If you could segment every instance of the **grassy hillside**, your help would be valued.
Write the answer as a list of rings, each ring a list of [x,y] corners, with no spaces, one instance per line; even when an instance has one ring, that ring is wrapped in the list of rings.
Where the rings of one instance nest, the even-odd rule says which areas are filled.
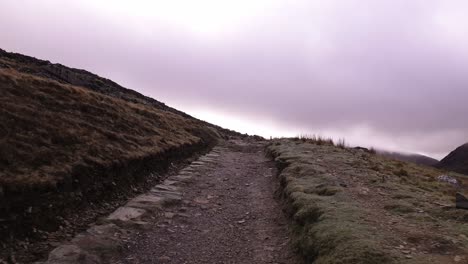
[[[212,127],[221,132],[225,136],[239,136],[240,134],[234,131],[222,128],[218,126],[196,119],[189,115],[183,112],[168,106],[163,103],[153,98],[145,96],[133,90],[121,86],[113,81],[99,76],[85,70],[72,68],[59,64],[44,60],[39,59],[21,54],[8,52],[0,49],[0,68],[9,69],[13,69],[21,73],[25,73],[50,80],[53,80],[63,84],[68,84],[81,87],[98,93],[114,97],[128,102],[140,104],[173,113],[186,118],[195,120],[209,127]]]
[[[141,186],[141,192],[159,179],[156,174],[171,166],[172,162],[185,158],[198,151],[202,151],[215,143],[219,135],[216,130],[195,119],[187,117],[146,104],[121,99],[96,92],[86,88],[63,83],[5,68],[0,71],[0,246],[7,248],[0,254],[27,250],[19,256],[30,254],[31,243],[48,238],[47,232],[54,232],[66,225],[73,226],[78,225],[85,226],[99,215],[108,211],[119,204],[109,204],[114,199],[125,200],[123,196],[138,192],[137,186]],[[34,246],[41,254],[47,250]],[[95,210],[89,213],[88,208]]]
[[[0,118],[1,133],[0,164],[2,168],[0,182],[4,192],[21,190],[25,188],[56,187],[61,184],[76,183],[78,179],[70,179],[75,169],[90,166],[102,166],[107,167],[130,160],[143,158],[147,156],[159,154],[174,148],[201,143],[202,138],[195,135],[203,135],[207,141],[214,133],[193,120],[139,104],[135,104],[100,94],[78,87],[59,83],[10,70],[0,69],[0,103],[2,107]]]
[[[468,263],[468,210],[456,209],[454,203],[456,191],[466,192],[468,179],[462,175],[450,174],[461,182],[459,186],[453,186],[449,183],[437,181],[437,177],[445,173],[436,169],[389,159],[360,150],[339,148],[328,143],[304,140],[283,140],[273,141],[267,149],[268,153],[273,157],[281,170],[279,177],[282,188],[282,195],[287,202],[287,207],[294,223],[296,246],[300,253],[306,258],[308,263],[402,263]]]

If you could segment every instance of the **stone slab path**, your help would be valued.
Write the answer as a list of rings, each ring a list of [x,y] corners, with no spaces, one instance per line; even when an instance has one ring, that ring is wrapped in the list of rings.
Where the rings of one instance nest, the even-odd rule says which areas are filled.
[[[281,206],[274,196],[277,185],[274,177],[276,170],[273,163],[265,157],[263,151],[264,143],[231,140],[216,147],[208,154],[181,171],[178,175],[172,176],[146,194],[141,195],[129,201],[125,206],[118,209],[99,224],[74,239],[70,244],[59,247],[51,253],[48,263],[177,263],[280,263],[291,264],[300,262],[291,249],[287,220],[283,214]]]

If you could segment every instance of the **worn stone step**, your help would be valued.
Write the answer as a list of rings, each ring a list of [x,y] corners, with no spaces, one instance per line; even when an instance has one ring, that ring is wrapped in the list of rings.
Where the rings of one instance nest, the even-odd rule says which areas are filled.
[[[146,210],[140,208],[128,207],[120,207],[110,215],[106,218],[111,221],[114,220],[127,221],[139,218],[140,217],[145,213],[146,213]]]
[[[47,263],[100,263],[102,254],[106,252],[115,252],[123,241],[115,234],[127,232],[129,227],[133,228],[137,225],[140,227],[149,224],[142,219],[157,211],[164,211],[164,208],[181,202],[183,195],[181,191],[196,177],[202,175],[199,169],[214,165],[212,165],[221,154],[228,149],[220,147],[215,147],[213,151],[201,157],[183,169],[176,175],[170,176],[161,183],[154,186],[151,190],[132,199],[105,218],[103,225],[96,225],[84,232],[78,235],[71,241],[63,245],[58,247],[50,253]]]
[[[159,196],[163,198],[168,197],[168,198],[172,198],[181,197],[182,195],[182,193],[177,191],[161,190],[153,188],[153,189],[150,190],[150,193],[153,195]]]
[[[181,184],[181,182],[173,180],[172,180],[167,179],[163,181],[162,184],[162,185],[173,186],[180,186]]]
[[[175,175],[177,176],[172,176],[167,179],[173,181],[185,182],[188,182],[194,177],[190,175]]]
[[[171,185],[159,184],[152,188],[155,190],[172,191],[179,191],[181,188],[179,186]]]
[[[137,197],[128,202],[125,206],[128,207],[138,208],[153,211],[162,208],[165,202],[163,197],[152,194],[145,194]]]
[[[207,163],[212,163],[216,162],[214,159],[205,157],[203,157],[199,159],[199,161]]]

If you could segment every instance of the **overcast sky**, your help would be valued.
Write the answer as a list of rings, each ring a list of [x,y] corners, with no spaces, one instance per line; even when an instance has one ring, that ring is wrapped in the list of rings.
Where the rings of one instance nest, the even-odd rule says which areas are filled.
[[[0,0],[0,48],[29,55],[74,67],[87,69],[193,115],[225,127],[263,136],[293,136],[304,133],[344,138],[351,144],[427,154],[439,159],[468,139],[468,1],[460,0],[297,0],[196,0],[147,1],[91,0],[77,1],[55,0]]]

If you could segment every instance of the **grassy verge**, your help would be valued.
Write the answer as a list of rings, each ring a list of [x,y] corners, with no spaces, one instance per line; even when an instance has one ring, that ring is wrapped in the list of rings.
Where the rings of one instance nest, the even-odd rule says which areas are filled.
[[[294,225],[294,238],[297,249],[309,263],[428,263],[432,261],[438,263],[450,263],[465,260],[468,245],[466,229],[467,211],[453,209],[453,201],[454,187],[438,182],[434,179],[443,172],[430,168],[386,159],[364,151],[343,148],[322,142],[284,139],[273,141],[267,148],[267,152],[276,162],[280,170],[279,177],[282,189],[282,195],[286,202],[288,212]],[[462,175],[453,175],[461,181],[466,180]]]

